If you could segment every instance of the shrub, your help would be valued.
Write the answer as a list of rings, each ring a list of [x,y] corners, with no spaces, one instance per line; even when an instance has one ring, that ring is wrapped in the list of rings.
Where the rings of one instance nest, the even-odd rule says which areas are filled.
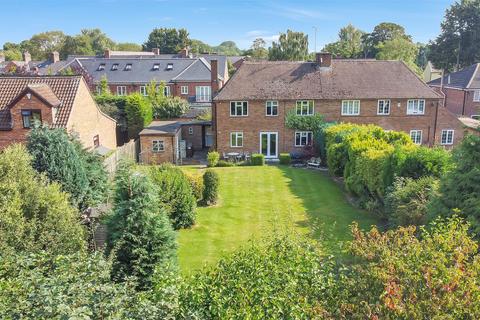
[[[141,130],[146,126],[150,124],[153,118],[153,113],[152,106],[149,100],[148,100],[139,93],[135,93],[127,96],[125,108],[129,138],[136,138]]]
[[[27,252],[32,253],[43,251],[55,254],[67,254],[82,251],[86,248],[85,231],[80,223],[78,210],[69,203],[69,196],[60,190],[60,185],[56,183],[49,183],[45,177],[37,173],[31,166],[32,159],[23,145],[12,145],[0,152],[0,212],[2,212],[0,220],[0,257],[7,252]]]
[[[291,162],[291,155],[287,153],[280,153],[279,157],[280,163],[281,164],[285,165],[289,165]]]
[[[204,185],[203,196],[203,201],[205,205],[214,204],[216,203],[218,198],[219,178],[218,173],[213,170],[210,169],[205,171],[203,178]]]
[[[167,213],[174,229],[187,228],[191,227],[195,222],[196,199],[195,198],[189,181],[184,173],[180,169],[169,164],[165,164],[158,167],[151,167],[149,174],[155,185],[156,185],[159,199]]]
[[[180,292],[180,302],[182,318],[197,319],[313,319],[320,318],[323,313],[326,298],[322,300],[325,288],[330,283],[334,283],[334,277],[330,270],[330,264],[321,260],[321,253],[317,245],[302,238],[280,235],[273,238],[264,240],[260,243],[253,243],[222,259],[213,267],[204,270],[189,278]]]
[[[194,196],[198,203],[202,198],[204,185],[203,187],[203,177],[204,176],[190,173],[185,173],[186,176],[189,182]]]
[[[132,171],[132,167],[124,164],[119,169],[116,176],[116,183],[114,212],[108,221],[108,234],[106,251],[107,255],[111,253],[113,257],[112,274],[112,279],[118,282],[125,282],[129,276],[134,278],[139,289],[147,289],[151,287],[152,279],[155,269],[168,270],[171,266],[176,264],[176,244],[175,235],[169,222],[166,213],[159,204],[156,188],[146,175]]]
[[[441,216],[450,216],[456,212],[470,222],[473,232],[478,235],[480,234],[480,136],[469,135],[465,137],[461,144],[454,149],[454,159],[455,167],[441,179],[439,191],[440,195],[434,199],[429,215],[432,217]]]
[[[220,158],[220,154],[216,151],[210,151],[209,153],[208,151],[207,157],[208,167],[215,167],[217,164]]]
[[[438,189],[438,178],[427,176],[418,179],[406,178],[397,178],[387,194],[385,198],[385,204],[386,212],[390,222],[394,225],[398,226],[419,225],[424,225],[427,221],[427,213],[428,205],[433,197],[436,196]]]
[[[221,160],[219,160],[216,165],[216,167],[232,167],[236,166],[236,163],[231,161]]]
[[[95,95],[94,98],[96,102],[102,111],[109,116],[116,120],[120,130],[123,132],[127,131],[127,121],[126,117],[125,108],[127,96],[120,96],[108,94],[104,94],[100,95]]]
[[[189,109],[189,103],[185,99],[178,97],[165,97],[161,104],[155,105],[154,110],[155,118],[160,119],[166,119],[177,118],[181,116],[186,113]]]
[[[257,154],[251,154],[251,165],[256,166],[261,166],[265,165],[265,156],[262,154],[255,153]]]

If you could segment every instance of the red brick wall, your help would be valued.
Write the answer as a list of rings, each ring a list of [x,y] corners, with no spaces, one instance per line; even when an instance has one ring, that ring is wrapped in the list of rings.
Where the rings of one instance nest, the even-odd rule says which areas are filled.
[[[140,138],[140,150],[141,148],[140,157],[140,162],[147,164],[159,164],[167,162],[175,163],[175,136],[163,135],[154,136],[156,135],[141,135]],[[152,150],[152,140],[160,140],[164,141],[164,146],[165,150],[160,152],[154,153]]]
[[[22,110],[27,109],[40,110],[42,122],[48,123],[52,123],[52,108],[34,95],[32,93],[30,100],[26,94],[13,106],[12,106],[10,110],[13,123],[13,129],[8,131],[0,131],[0,149],[4,148],[10,144],[17,142],[21,143],[26,141],[27,136],[31,129],[23,128],[23,122],[21,112]]]
[[[202,150],[203,146],[202,125],[190,125],[186,124],[182,126],[182,140],[186,140],[187,147],[191,144],[194,151]],[[193,128],[193,134],[189,134],[189,128]]]
[[[467,91],[463,90],[444,87],[442,90],[446,97],[445,100],[445,107],[453,113],[457,115],[463,115],[469,117],[473,115],[480,115],[480,102],[473,102],[474,91]],[[440,92],[440,87],[432,87],[435,91]]]
[[[288,111],[295,109],[295,101],[279,101],[278,116],[270,117],[265,115],[265,101],[249,101],[248,117],[230,117],[229,101],[215,102],[213,110],[214,119],[213,124],[216,129],[216,147],[219,152],[240,151],[259,152],[260,131],[279,132],[278,143],[279,152],[298,152],[304,148],[294,147],[294,131],[285,127],[285,116]],[[361,100],[360,116],[341,116],[341,100],[327,100],[315,101],[315,112],[324,115],[327,121],[348,122],[362,124],[376,124],[388,130],[404,131],[408,133],[412,130],[422,130],[423,144],[427,145],[433,143],[433,137],[435,122],[435,109],[440,100],[426,100],[425,115],[407,115],[407,99],[391,99],[391,106],[390,115],[377,115],[377,100]],[[439,114],[439,120],[437,124],[437,137],[442,128],[453,127],[459,131],[459,120],[452,116]],[[230,133],[234,131],[241,131],[244,135],[244,148],[230,148]],[[455,132],[455,139],[460,138],[463,134]]]

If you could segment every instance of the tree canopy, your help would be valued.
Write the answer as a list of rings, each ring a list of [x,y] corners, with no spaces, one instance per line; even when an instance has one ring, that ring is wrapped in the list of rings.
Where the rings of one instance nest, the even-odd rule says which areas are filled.
[[[154,48],[159,48],[161,53],[165,53],[172,54],[176,53],[190,44],[189,34],[186,29],[164,28],[155,28],[149,35],[147,41],[143,45],[143,50],[150,51]]]
[[[329,52],[339,57],[346,58],[359,58],[363,56],[363,52],[364,46],[362,41],[365,34],[364,32],[356,28],[351,24],[339,30],[339,40],[333,43],[327,44],[324,49],[324,51]]]
[[[279,60],[298,61],[302,61],[307,59],[308,55],[308,36],[302,32],[296,32],[288,29],[286,33],[281,33],[278,41],[274,41],[269,49],[268,56],[269,60]]]

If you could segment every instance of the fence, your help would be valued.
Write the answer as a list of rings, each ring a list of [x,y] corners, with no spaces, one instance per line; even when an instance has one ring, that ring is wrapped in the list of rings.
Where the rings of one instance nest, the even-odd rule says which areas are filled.
[[[107,172],[111,175],[115,173],[120,160],[127,159],[131,160],[136,162],[139,148],[139,140],[132,140],[122,146],[116,148],[116,150],[110,155],[104,159],[104,165]]]

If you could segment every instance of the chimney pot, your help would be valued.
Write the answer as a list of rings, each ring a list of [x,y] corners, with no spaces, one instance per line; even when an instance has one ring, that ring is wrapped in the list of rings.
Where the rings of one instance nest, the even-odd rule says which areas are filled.
[[[27,51],[26,50],[23,54],[23,59],[25,63],[27,63],[31,62],[31,56],[29,52]]]
[[[60,61],[59,54],[57,51],[54,51],[50,53],[50,61],[53,63],[59,62]]]
[[[158,48],[153,48],[152,51],[154,55],[160,55],[160,49]]]
[[[323,52],[319,52],[321,53],[316,53],[316,64],[320,67],[324,67],[328,68],[331,67],[332,63],[332,55],[331,53]]]

